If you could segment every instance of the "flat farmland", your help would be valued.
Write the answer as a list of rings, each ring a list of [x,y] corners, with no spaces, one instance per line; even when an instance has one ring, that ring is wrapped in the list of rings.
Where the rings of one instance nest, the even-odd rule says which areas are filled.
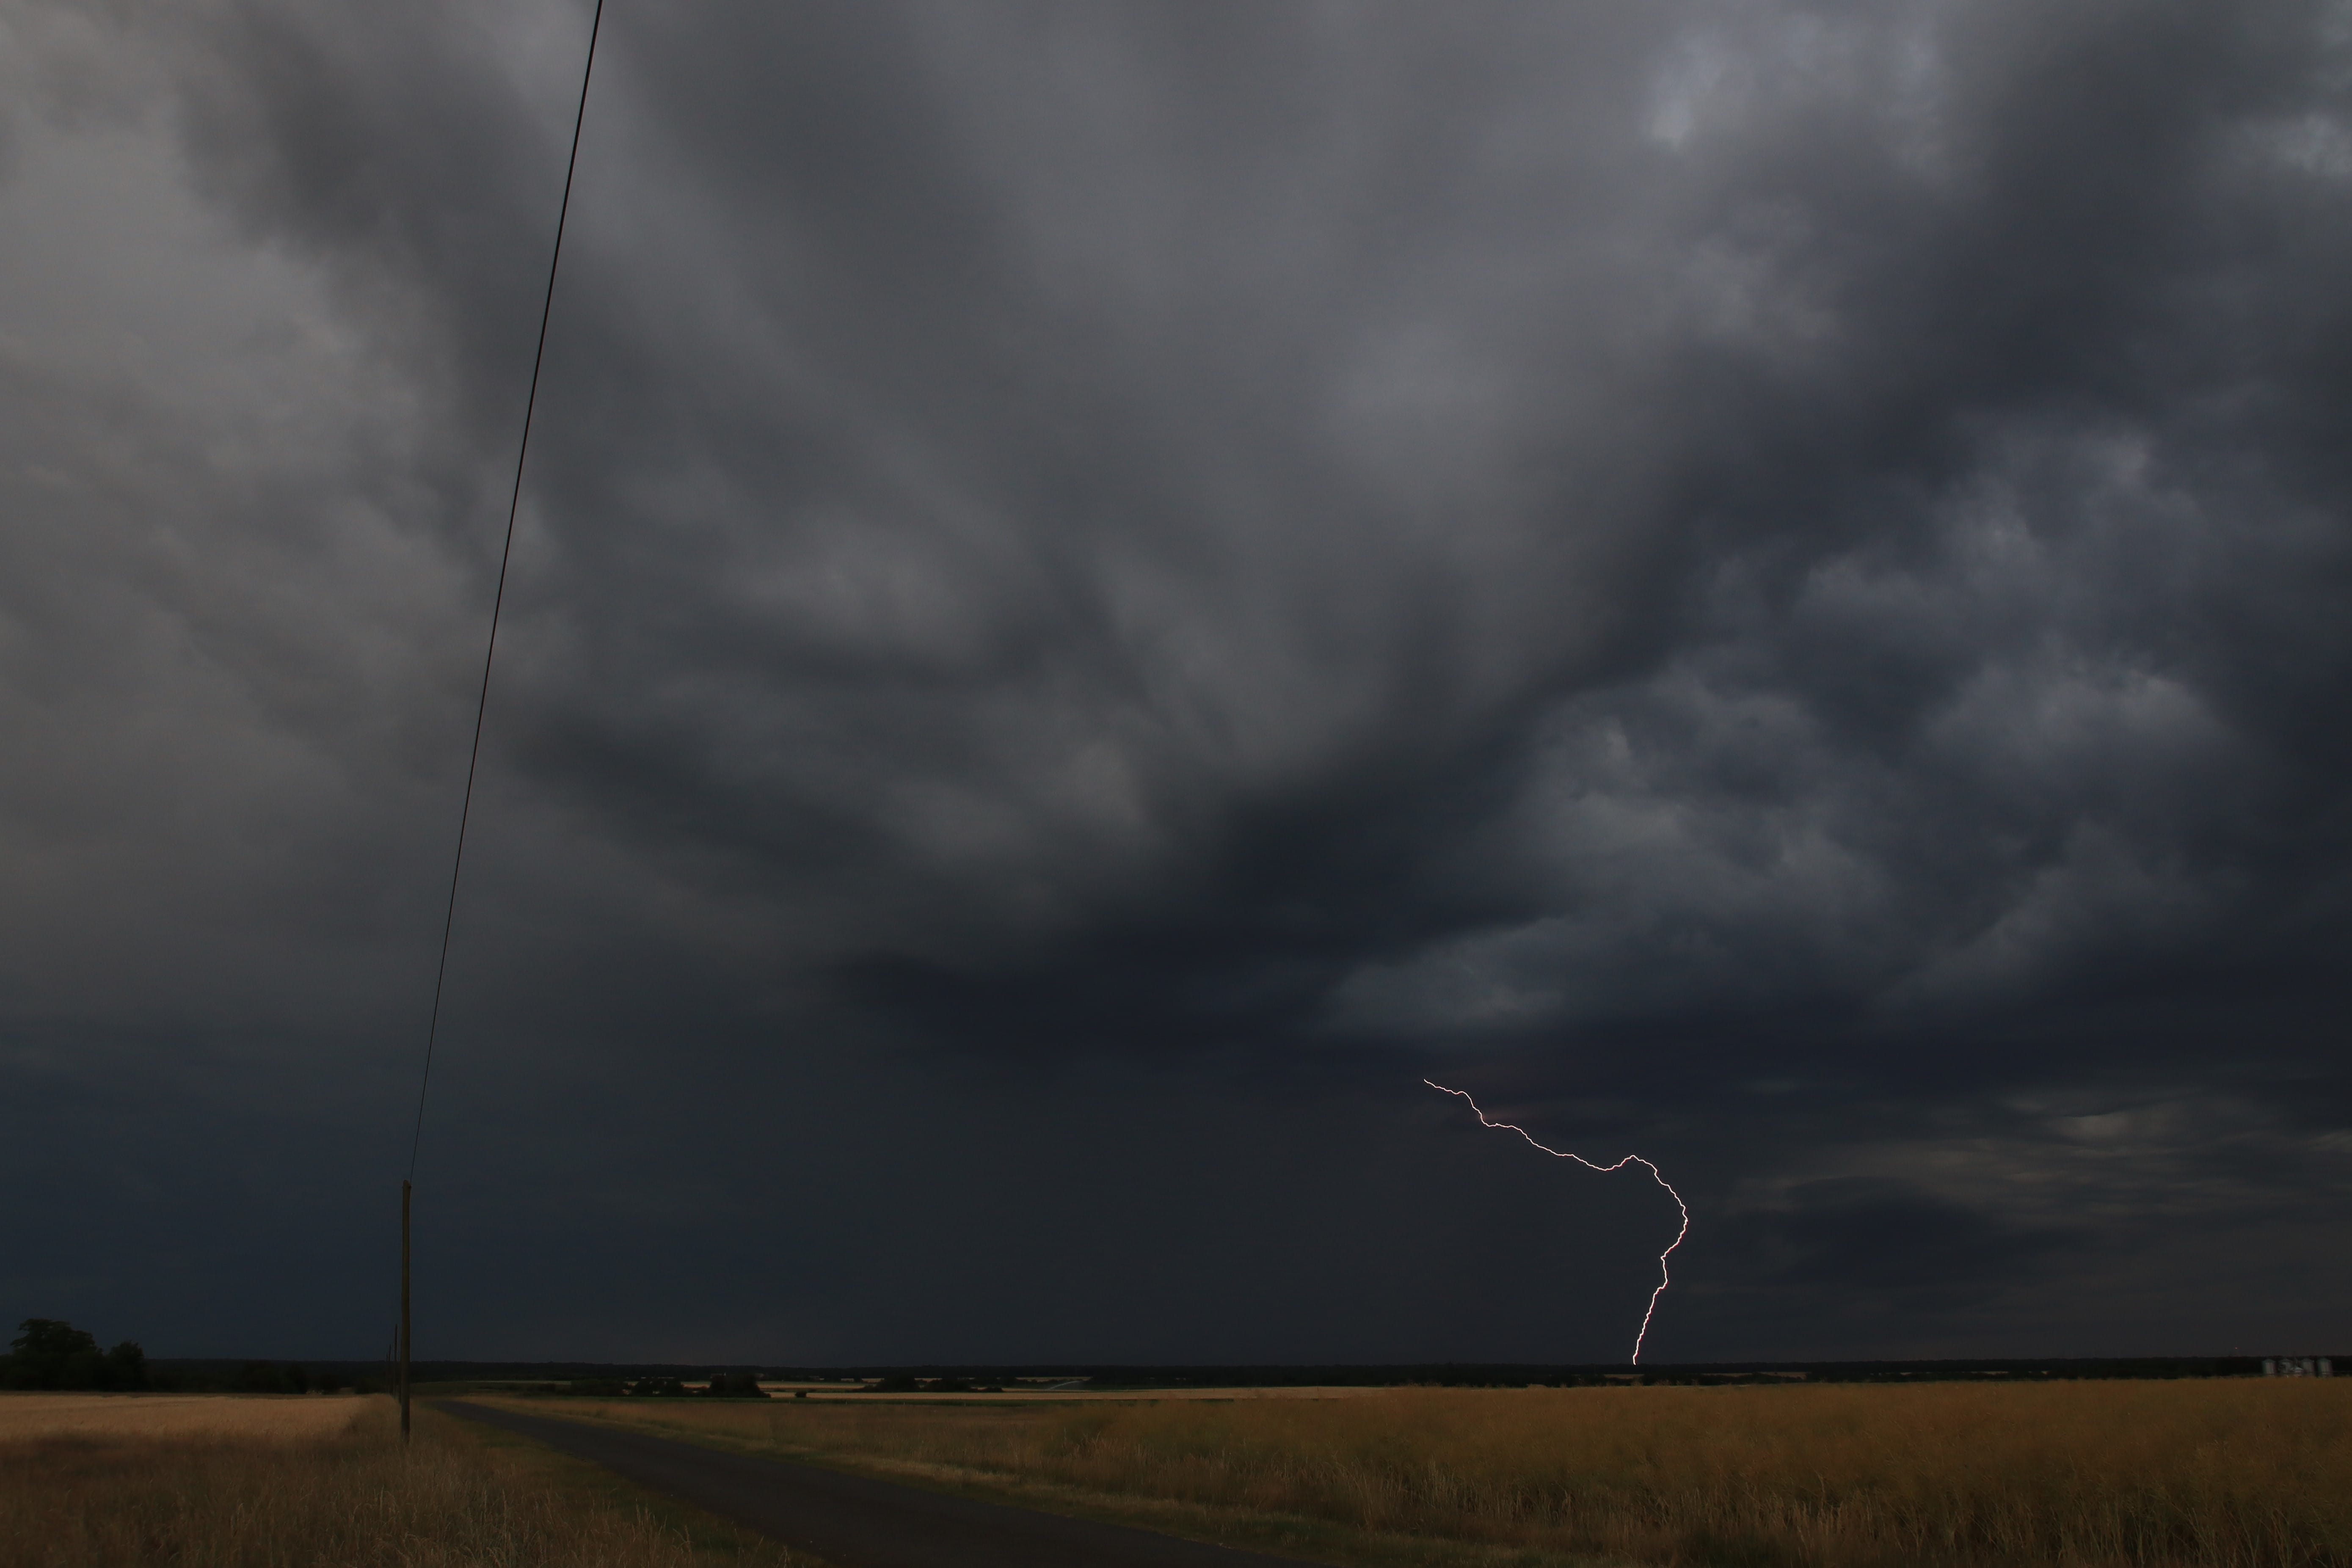
[[[1049,1405],[1149,1402],[1152,1403],[1280,1399],[1334,1400],[1377,1394],[1389,1391],[1360,1385],[1308,1385],[1271,1387],[1216,1386],[1142,1391],[1083,1387],[1025,1387],[954,1392],[918,1390],[878,1392],[848,1384],[777,1382],[761,1384],[771,1395],[870,1405],[879,1403]]]
[[[1348,1398],[1120,1399],[1076,1404],[647,1400],[505,1400],[511,1407],[620,1424],[748,1451],[775,1453],[1197,1536],[1366,1563],[1821,1564],[1825,1568],[2000,1564],[2033,1568],[2352,1568],[2352,1382],[2308,1379],[2049,1384],[1351,1391]]]
[[[174,1396],[0,1394],[0,1568],[113,1568],[147,1563],[188,1568],[507,1568],[541,1563],[597,1568],[696,1568],[808,1562],[705,1517],[635,1491],[593,1468],[422,1408],[412,1445],[401,1445],[394,1404],[383,1396]]]
[[[218,1437],[255,1440],[311,1442],[345,1434],[375,1408],[373,1401],[354,1395],[338,1397],[66,1394],[32,1393],[0,1395],[0,1446],[58,1437],[142,1439]]]

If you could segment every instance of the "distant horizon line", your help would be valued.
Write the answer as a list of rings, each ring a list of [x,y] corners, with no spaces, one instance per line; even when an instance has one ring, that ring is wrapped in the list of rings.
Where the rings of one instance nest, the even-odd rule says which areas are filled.
[[[1354,1374],[1429,1373],[1471,1375],[1641,1375],[1927,1370],[2004,1373],[2102,1368],[2260,1368],[2263,1363],[2324,1356],[2343,1363],[2351,1354],[2302,1348],[2261,1353],[2082,1356],[1864,1357],[1655,1363],[1634,1368],[1622,1362],[1394,1361],[1367,1362],[1046,1362],[1013,1361],[809,1363],[782,1360],[597,1361],[580,1359],[416,1358],[415,1367],[549,1376],[565,1372],[603,1373],[773,1369],[774,1376],[861,1378],[902,1374],[1106,1378],[1125,1381],[1197,1381],[1226,1374]],[[148,1364],[160,1368],[238,1366],[259,1361],[299,1363],[327,1368],[378,1366],[383,1357],[230,1356],[148,1356]]]

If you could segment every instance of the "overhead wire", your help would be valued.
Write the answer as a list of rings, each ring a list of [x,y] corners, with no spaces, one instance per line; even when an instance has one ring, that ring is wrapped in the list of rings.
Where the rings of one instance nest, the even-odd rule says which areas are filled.
[[[478,773],[499,623],[516,531],[524,471],[549,333],[554,291],[576,169],[604,1],[596,0],[572,134],[509,500],[447,897],[413,1132],[407,1180],[413,1182],[416,1169],[443,999],[473,795]]]

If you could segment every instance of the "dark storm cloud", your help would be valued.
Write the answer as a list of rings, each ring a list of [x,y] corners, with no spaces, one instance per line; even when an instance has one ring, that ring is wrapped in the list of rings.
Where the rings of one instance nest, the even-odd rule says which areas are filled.
[[[1792,1211],[1751,1226],[1755,1245],[1772,1258],[1766,1270],[1795,1283],[1827,1287],[1834,1292],[1972,1289],[1990,1296],[1993,1282],[2014,1278],[2018,1263],[2084,1240],[2081,1234],[2004,1227],[1995,1219],[1936,1195],[1886,1183],[1849,1180],[1808,1184],[1790,1191]]]
[[[840,1352],[1260,1354],[1613,1354],[1614,1289],[1646,1290],[1640,1194],[1509,1195],[1451,1115],[1371,1087],[1461,1077],[1558,1136],[1655,1154],[1697,1204],[1679,1354],[1783,1350],[2046,1342],[2140,1300],[2147,1343],[2307,1331],[2330,1286],[2304,1258],[2345,1219],[2346,1088],[2332,1047],[2347,905],[2345,728],[2352,18],[2329,6],[856,5],[608,14],[542,390],[457,966],[442,1142],[488,1279],[501,1234],[530,1230],[537,1261],[448,1309],[487,1344],[660,1333],[758,1352],[760,1327]],[[584,19],[559,7],[444,7],[351,18],[248,3],[146,28],[28,5],[8,14],[30,81],[8,134],[5,680],[12,1056],[25,1103],[111,1104],[151,1152],[203,1138],[111,1080],[160,1073],[240,1127],[272,1106],[372,1130],[318,1165],[383,1157],[432,914]],[[594,1234],[743,1262],[603,1308],[533,1299]],[[2147,1284],[2263,1237],[2261,1300]],[[1106,1274],[1057,1317],[1017,1283],[1061,1269],[1068,1235],[1161,1239],[1080,1248]],[[905,1254],[959,1260],[954,1324],[880,1302],[928,1299]],[[1499,1300],[1611,1301],[1552,1341]],[[1480,1289],[1481,1268],[1577,1268],[1587,1247],[1632,1269]],[[793,1259],[872,1283],[829,1296]],[[98,1114],[68,1158],[107,1168]]]

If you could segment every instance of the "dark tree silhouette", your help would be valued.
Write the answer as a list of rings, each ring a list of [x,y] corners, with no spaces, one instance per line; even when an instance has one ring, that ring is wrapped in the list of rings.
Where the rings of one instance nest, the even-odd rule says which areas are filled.
[[[73,1390],[131,1390],[149,1386],[143,1351],[136,1342],[126,1341],[101,1353],[93,1336],[64,1321],[34,1318],[23,1321],[8,1356],[0,1360],[0,1386],[19,1389]]]
[[[716,1373],[711,1375],[706,1393],[710,1396],[726,1397],[765,1398],[769,1395],[760,1387],[756,1373]]]

